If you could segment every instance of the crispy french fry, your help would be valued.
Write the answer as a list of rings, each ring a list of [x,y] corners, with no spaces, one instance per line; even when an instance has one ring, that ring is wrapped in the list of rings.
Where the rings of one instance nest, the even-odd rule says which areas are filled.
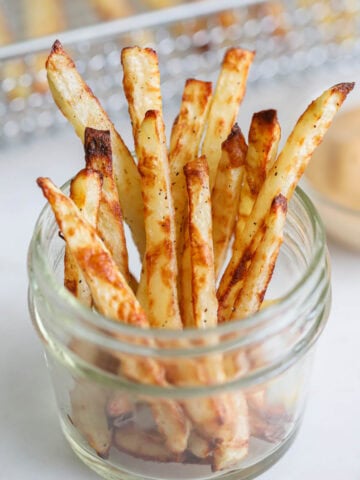
[[[146,240],[146,251],[145,255],[149,324],[154,327],[178,328],[182,327],[178,303],[177,288],[177,272],[174,215],[172,202],[167,150],[166,151],[164,126],[160,112],[156,111],[148,111],[141,125],[138,138],[139,144],[139,162],[138,167],[141,175],[144,209]]]
[[[122,428],[115,429],[114,441],[115,445],[119,450],[128,454],[136,458],[140,458],[143,460],[147,460],[159,462],[173,462],[181,460],[164,445],[162,436],[156,431],[141,431],[138,425],[128,421]]]
[[[214,264],[214,256],[212,240],[212,225],[209,180],[209,170],[205,156],[187,163],[184,168],[189,205],[189,230],[191,265],[191,276],[188,280],[191,284],[194,325],[184,325],[200,328],[209,328],[217,325],[217,313],[218,305],[216,295]]]
[[[244,96],[246,83],[249,69],[254,57],[254,52],[249,51],[238,48],[231,48],[225,54],[215,91],[211,104],[208,116],[208,123],[202,148],[202,154],[206,156],[209,165],[210,177],[210,188],[212,189],[214,184],[219,161],[221,156],[221,146],[230,133],[231,129],[235,122],[240,104]]]
[[[71,182],[70,189],[70,197],[81,212],[84,218],[95,228],[97,222],[101,193],[101,179],[100,174],[90,169],[83,169],[77,174]],[[64,284],[69,291],[78,298],[80,302],[89,307],[92,305],[92,299],[90,289],[81,271],[71,253],[68,246],[65,247],[64,270]]]
[[[162,115],[162,102],[160,86],[160,75],[158,59],[156,52],[149,48],[129,47],[123,49],[121,53],[121,60],[123,68],[123,87],[128,103],[129,113],[132,125],[135,144],[135,149],[139,158],[138,147],[138,141],[139,131],[147,111],[152,110],[159,111]]]
[[[95,229],[84,220],[74,203],[59,190],[49,179],[39,178],[38,183],[53,209],[57,222],[77,263],[81,269],[89,285],[95,305],[103,315],[116,319],[120,319],[124,322],[143,327],[148,327],[146,316],[138,303],[125,279],[117,267],[109,252],[96,233]]]
[[[244,166],[247,149],[246,142],[239,127],[236,123],[222,146],[222,152],[211,197],[212,209],[213,237],[214,251],[215,271],[216,279],[224,262],[234,228],[240,198],[240,194],[244,173]]]
[[[80,138],[84,143],[85,128],[89,127],[101,130],[111,130],[111,141],[113,165],[113,172],[118,191],[120,203],[123,207],[124,218],[129,226],[141,256],[143,255],[145,248],[145,241],[143,217],[143,207],[141,194],[140,179],[135,162],[122,139],[97,99],[77,71],[74,63],[64,50],[60,42],[56,41],[47,60],[46,67],[50,89],[56,104],[72,125]]]
[[[179,279],[178,283],[179,287],[179,305],[181,314],[182,324],[189,327],[194,326],[195,322],[194,317],[191,277],[192,272],[191,255],[189,229],[188,220],[187,216],[184,220],[183,233],[182,249],[179,273]]]
[[[199,399],[185,400],[183,403],[186,411],[196,428],[198,432],[214,445],[213,451],[212,468],[216,471],[231,467],[238,463],[248,453],[249,431],[247,402],[244,394],[240,392],[236,392],[231,394],[224,394],[216,396]]]
[[[273,272],[280,247],[283,240],[283,231],[285,223],[287,210],[287,200],[282,194],[278,194],[273,201],[264,226],[265,230],[262,240],[252,260],[239,295],[236,300],[232,314],[231,319],[239,319],[244,318],[258,311],[260,308]]]
[[[212,456],[213,447],[213,443],[209,440],[199,435],[196,430],[193,429],[189,437],[187,449],[191,454],[200,459],[207,460],[211,461],[210,457]]]
[[[275,162],[281,133],[280,126],[278,122],[276,110],[265,110],[254,114],[250,126],[248,144],[248,149],[246,159],[246,174],[251,193],[257,195],[259,192],[267,174]]]
[[[270,171],[257,197],[251,216],[246,223],[241,243],[234,251],[226,270],[221,280],[218,291],[219,309],[219,321],[225,321],[230,319],[234,302],[242,287],[242,281],[237,280],[244,266],[244,259],[248,254],[248,250],[269,211],[273,199],[280,193],[289,201],[298,182],[314,150],[321,141],[330,125],[333,118],[348,94],[353,89],[354,83],[341,83],[325,91],[322,95],[312,102],[298,121],[293,131],[289,137],[283,149]]]
[[[127,420],[132,417],[133,413],[134,406],[127,395],[124,392],[116,391],[109,395],[106,405],[106,411],[108,416],[112,419],[117,419],[121,418],[121,420]]]
[[[132,125],[135,148],[138,160],[141,154],[139,150],[139,141],[138,139],[141,125],[148,110],[156,110],[162,113],[162,102],[160,86],[160,74],[157,53],[149,48],[129,47],[122,50],[121,55],[121,60],[123,68],[123,85],[128,104],[129,113]],[[139,300],[148,313],[147,284],[146,270],[145,260],[143,260],[143,266],[141,274],[137,296]]]
[[[276,158],[281,131],[277,118],[277,114],[275,110],[265,110],[254,114],[251,122],[248,143],[248,150],[245,163],[245,179],[240,199],[238,217],[236,222],[235,237],[233,249],[236,249],[239,242],[241,242],[241,237],[245,225],[251,213],[254,204],[261,187]]]
[[[203,132],[211,98],[211,93],[212,87],[210,82],[205,82],[193,79],[188,79],[185,84],[181,105],[180,112],[173,126],[170,139],[170,150],[169,154],[171,186],[175,215],[176,237],[178,256],[178,261],[180,261],[180,254],[182,247],[183,228],[186,206],[186,190],[185,179],[183,169],[187,162],[193,160],[197,157],[200,143]]]
[[[107,391],[103,389],[97,384],[91,383],[84,380],[78,380],[70,394],[71,408],[71,420],[74,425],[86,439],[89,444],[101,458],[107,458],[111,447],[112,433],[112,429],[109,428],[107,418],[105,414],[105,409],[107,398]]]
[[[149,326],[145,313],[116,265],[106,247],[96,233],[95,229],[84,220],[74,203],[59,190],[49,179],[39,178],[37,182],[51,206],[55,215],[57,222],[70,248],[90,287],[94,302],[100,313],[112,319],[145,328]],[[154,416],[160,432],[164,435],[168,448],[174,452],[183,452],[186,448],[189,431],[189,425],[179,404],[174,401],[162,399],[161,402],[157,400],[151,403]],[[167,385],[163,368],[157,363],[151,359],[119,354],[120,362],[120,373],[132,380],[147,384]]]
[[[128,254],[124,229],[122,212],[113,175],[112,164],[112,157],[110,131],[103,131],[97,130],[87,127],[85,130],[85,139],[84,143],[86,163],[87,167],[92,169],[100,173],[102,177],[102,191],[99,209],[99,213],[96,226],[99,234],[112,256],[116,264],[130,286],[134,289],[133,279],[129,271],[128,260]]]
[[[130,0],[90,0],[90,2],[98,14],[101,19],[106,20],[111,20],[128,16],[134,13],[134,9]]]

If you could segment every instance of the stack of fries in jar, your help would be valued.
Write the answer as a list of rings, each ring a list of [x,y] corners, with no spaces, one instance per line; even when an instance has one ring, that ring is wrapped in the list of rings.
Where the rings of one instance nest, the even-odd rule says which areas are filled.
[[[80,302],[116,322],[122,322],[144,329],[215,329],[218,324],[249,317],[261,308],[282,242],[288,203],[312,154],[353,85],[349,83],[338,84],[327,90],[306,109],[279,154],[280,127],[274,109],[253,114],[247,141],[236,122],[254,52],[235,47],[226,51],[214,92],[210,82],[192,79],[186,80],[179,113],[173,125],[169,140],[165,136],[158,58],[154,50],[131,47],[122,50],[123,85],[129,108],[136,155],[132,155],[99,102],[82,78],[60,42],[56,41],[46,63],[49,86],[55,101],[84,144],[86,166],[72,179],[69,198],[47,178],[39,178],[38,183],[51,206],[66,244],[65,255],[65,286]],[[266,390],[251,394],[227,392],[194,399],[149,399],[133,402],[121,390],[113,392],[81,378],[71,391],[71,422],[100,457],[107,458],[112,447],[137,457],[155,461],[208,463],[214,472],[233,467],[248,455],[250,435],[261,435],[261,414],[267,410]],[[164,359],[140,358],[121,352],[106,360],[107,370],[132,382],[163,387],[221,384],[246,372],[248,363],[257,361],[262,350],[239,356],[183,359],[180,363]],[[92,364],[104,369],[104,357],[97,347],[89,348],[74,340],[69,347],[75,354]],[[136,279],[131,271],[123,222],[128,224],[142,263],[140,279]],[[150,422],[135,422],[134,418],[145,413]],[[186,345],[186,338],[179,333],[178,348]],[[142,340],[144,346],[154,347],[153,340]]]

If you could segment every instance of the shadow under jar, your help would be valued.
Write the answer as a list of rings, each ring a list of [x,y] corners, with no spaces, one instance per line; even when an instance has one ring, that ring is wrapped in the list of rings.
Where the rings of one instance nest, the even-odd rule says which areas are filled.
[[[253,478],[268,468],[283,455],[295,437],[301,422],[314,349],[329,313],[331,293],[329,267],[323,227],[312,204],[305,194],[298,188],[290,204],[284,240],[266,300],[267,307],[249,318],[222,324],[213,329],[180,331],[141,329],[110,320],[82,306],[62,285],[64,245],[49,206],[44,207],[36,225],[29,252],[29,306],[33,322],[44,346],[55,392],[63,431],[75,453],[89,466],[105,478],[129,480],[171,479],[242,479]]]

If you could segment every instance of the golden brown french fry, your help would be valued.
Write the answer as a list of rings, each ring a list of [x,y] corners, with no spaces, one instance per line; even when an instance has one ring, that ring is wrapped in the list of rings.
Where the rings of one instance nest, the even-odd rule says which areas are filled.
[[[222,428],[223,432],[222,441],[217,443],[214,449],[212,467],[213,471],[217,471],[236,466],[248,453],[250,432],[249,428],[248,409],[247,403],[245,395],[240,391],[227,395],[227,407],[229,410],[229,421],[226,427]]]
[[[149,48],[129,47],[122,50],[121,55],[121,60],[123,68],[123,85],[128,104],[129,113],[132,125],[135,148],[138,159],[141,155],[138,139],[141,125],[148,110],[156,110],[162,113],[162,102],[160,86],[160,74],[157,53]],[[147,285],[145,260],[143,260],[143,265],[137,295],[140,302],[148,313]]]
[[[112,419],[117,419],[121,418],[123,420],[127,420],[132,416],[134,407],[133,403],[130,400],[128,395],[121,391],[115,391],[109,395],[107,400],[106,407],[106,412],[108,416]]]
[[[113,172],[118,191],[120,203],[123,208],[124,218],[130,229],[141,256],[143,255],[145,248],[145,239],[143,217],[143,208],[140,183],[140,177],[134,160],[122,139],[97,99],[77,71],[74,63],[64,50],[60,42],[56,41],[48,58],[46,65],[49,85],[56,104],[72,125],[80,138],[84,143],[85,128],[89,127],[101,130],[111,130],[111,141],[113,165]]]
[[[194,318],[194,314],[192,294],[192,286],[191,281],[192,269],[191,260],[190,239],[189,232],[188,219],[187,216],[184,220],[184,226],[182,227],[183,235],[182,243],[181,247],[182,249],[180,257],[179,277],[178,286],[179,305],[181,314],[182,324],[186,327],[194,326],[195,322]]]
[[[218,305],[216,295],[214,264],[214,256],[212,238],[211,201],[209,183],[209,170],[205,156],[187,163],[184,168],[189,206],[189,230],[191,265],[191,277],[187,280],[191,282],[193,313],[194,325],[185,325],[186,327],[207,328],[213,327],[217,325],[217,313]]]
[[[194,326],[191,278],[191,263],[190,242],[186,209],[187,201],[185,177],[183,169],[187,162],[196,158],[198,153],[199,145],[203,132],[211,98],[211,83],[189,79],[185,85],[180,112],[174,123],[171,134],[169,159],[170,163],[170,174],[175,216],[177,257],[179,266],[181,264],[179,279],[179,298],[182,323],[186,326]]]
[[[86,166],[100,173],[102,178],[102,188],[98,219],[96,225],[99,235],[110,252],[116,264],[126,280],[132,288],[136,287],[130,274],[128,263],[128,254],[124,229],[122,212],[113,175],[112,164],[112,156],[110,131],[103,131],[94,129],[87,127],[85,130],[85,138],[84,142]]]
[[[97,222],[101,193],[101,179],[100,174],[90,169],[83,169],[77,174],[71,182],[70,189],[70,197],[81,212],[84,218],[95,228]],[[65,247],[64,270],[64,285],[72,294],[78,298],[80,302],[86,306],[91,307],[92,301],[91,293],[88,285],[81,271],[71,253],[68,246]]]
[[[234,302],[242,287],[242,281],[237,281],[244,266],[244,260],[249,253],[248,250],[269,211],[273,199],[280,193],[289,201],[298,182],[313,152],[322,139],[330,125],[333,118],[348,94],[354,87],[354,83],[341,83],[325,91],[322,95],[312,102],[300,118],[288,139],[282,151],[269,172],[258,195],[251,215],[246,224],[242,237],[242,241],[234,251],[226,270],[221,280],[218,291],[219,309],[219,321],[225,321],[230,319]]]
[[[154,327],[167,328],[182,328],[178,303],[177,286],[177,265],[176,258],[174,212],[172,202],[167,150],[166,148],[164,126],[160,112],[151,110],[146,113],[145,118],[141,125],[138,136],[139,150],[138,166],[141,176],[145,223],[146,241],[146,250],[145,255],[148,308],[148,316],[150,325]]]
[[[150,48],[128,47],[122,50],[121,55],[121,60],[123,68],[123,87],[128,103],[129,113],[132,125],[135,144],[135,149],[139,158],[138,145],[138,138],[140,127],[145,117],[146,112],[150,110],[155,110],[162,114],[162,102],[160,86],[160,75],[158,59],[156,52]]]
[[[199,399],[185,400],[183,403],[186,411],[195,426],[197,431],[214,445],[213,452],[212,467],[214,471],[217,471],[234,466],[247,455],[249,439],[248,410],[245,395],[241,392],[235,392],[230,394],[225,394]]]
[[[259,310],[263,300],[274,269],[279,250],[283,240],[283,231],[285,223],[287,210],[287,200],[281,193],[274,198],[264,226],[264,234],[261,242],[252,260],[243,283],[242,288],[236,300],[232,314],[231,319],[241,319],[253,314]]]
[[[212,209],[213,235],[215,270],[216,279],[224,262],[234,228],[236,219],[244,173],[244,166],[247,149],[247,145],[240,129],[236,123],[230,134],[223,144],[221,156],[211,197]]]
[[[187,450],[193,455],[198,458],[203,460],[207,459],[211,461],[210,457],[212,456],[213,446],[211,441],[199,435],[196,430],[193,429],[189,437]]]
[[[281,133],[280,126],[278,122],[276,110],[265,110],[256,113],[253,115],[249,131],[248,148],[246,159],[246,175],[250,190],[252,194],[256,195],[258,194],[267,175],[274,163],[276,159]]]
[[[53,210],[59,227],[77,263],[81,269],[89,285],[94,302],[99,311],[106,316],[142,327],[148,326],[145,314],[120,271],[119,271],[109,252],[97,234],[95,229],[84,220],[72,200],[62,193],[49,179],[39,177],[37,181]]]
[[[114,440],[115,446],[121,451],[126,453],[136,458],[159,462],[175,462],[180,460],[179,456],[174,455],[164,444],[162,436],[156,431],[142,431],[140,426],[132,422],[128,422],[123,427],[115,429]]]
[[[61,32],[65,29],[66,25],[62,1],[56,0],[28,0],[23,0],[22,4],[25,35],[26,38],[36,38]],[[46,78],[45,66],[47,55],[43,53],[39,53],[34,56],[31,67],[35,76],[35,80],[32,87],[37,91],[42,93],[48,90],[48,84]]]
[[[105,409],[107,398],[107,391],[96,384],[81,379],[77,381],[70,393],[71,409],[71,420],[74,425],[100,457],[107,458],[111,447],[112,434],[112,430],[108,425],[108,421],[105,413]]]
[[[112,20],[114,19],[128,16],[134,13],[134,8],[129,0],[90,0],[90,2],[98,14],[101,19],[106,20]]]
[[[145,328],[149,326],[145,313],[116,265],[109,252],[97,234],[94,228],[83,219],[79,211],[71,199],[64,195],[49,179],[39,178],[37,182],[51,206],[60,229],[66,240],[71,251],[89,284],[94,302],[100,313],[112,319]],[[151,403],[154,416],[160,432],[164,435],[167,446],[173,452],[183,452],[186,448],[190,427],[179,404],[174,401],[164,399],[160,401],[156,400]],[[120,362],[120,373],[132,380],[147,384],[167,385],[162,366],[151,359],[119,354]]]
[[[238,217],[236,222],[235,237],[233,249],[237,248],[238,242],[241,242],[241,237],[245,225],[251,213],[254,204],[261,187],[268,173],[276,159],[277,151],[281,133],[279,124],[277,118],[277,114],[275,110],[265,110],[254,114],[250,126],[248,142],[248,150],[245,165],[245,179],[240,198]]]
[[[186,206],[186,187],[183,169],[187,162],[197,158],[200,142],[203,132],[211,98],[211,93],[212,87],[210,82],[206,82],[193,79],[188,79],[185,84],[181,103],[180,112],[174,123],[171,134],[170,141],[170,150],[169,155],[171,187],[175,214],[176,236],[178,259],[180,262],[180,253],[182,250],[182,238],[183,234],[182,229],[184,221]]]
[[[249,51],[238,48],[230,48],[225,54],[215,91],[211,104],[208,116],[208,121],[204,141],[202,148],[202,154],[206,156],[209,165],[210,177],[210,187],[212,191],[215,180],[217,170],[221,155],[221,146],[230,133],[231,129],[235,122],[240,104],[244,96],[247,78],[249,69],[254,57],[254,52]]]

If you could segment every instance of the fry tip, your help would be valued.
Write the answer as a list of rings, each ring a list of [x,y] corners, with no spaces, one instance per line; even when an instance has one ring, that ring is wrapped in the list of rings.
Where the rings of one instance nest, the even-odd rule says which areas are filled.
[[[352,91],[355,85],[355,82],[344,82],[342,83],[336,84],[332,89],[333,91],[337,91],[341,93],[345,96],[351,91]]]

